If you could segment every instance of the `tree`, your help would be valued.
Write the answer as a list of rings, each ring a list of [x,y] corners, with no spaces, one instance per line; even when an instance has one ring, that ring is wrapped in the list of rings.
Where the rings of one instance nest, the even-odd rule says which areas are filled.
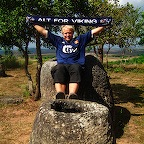
[[[25,22],[25,18],[27,14],[38,15],[60,16],[64,16],[73,17],[71,16],[80,17],[89,17],[108,16],[112,16],[114,20],[113,27],[102,33],[98,36],[96,38],[91,44],[95,47],[97,46],[99,50],[100,59],[103,63],[103,47],[105,43],[112,45],[118,45],[122,48],[127,47],[133,43],[136,37],[139,37],[136,33],[138,29],[136,26],[137,20],[139,16],[138,11],[134,9],[132,5],[128,4],[125,6],[120,7],[117,0],[114,0],[114,4],[110,3],[106,0],[47,0],[37,0],[33,1],[27,0],[2,0],[0,10],[0,45],[5,46],[11,47],[15,46],[19,48],[25,58],[25,71],[28,78],[29,83],[30,83],[29,87],[31,90],[31,95],[34,95],[35,99],[39,99],[41,97],[40,92],[40,72],[42,64],[42,60],[40,48],[41,44],[40,37],[36,32],[33,27],[29,28]],[[36,39],[36,46],[38,58],[37,65],[36,92],[34,91],[33,82],[30,74],[28,70],[28,47],[29,43],[34,39],[32,38]],[[80,34],[92,28],[93,27],[75,26],[76,32],[78,34]],[[60,31],[59,26],[52,26],[48,25],[49,29],[56,32]]]
[[[56,1],[47,0],[41,1],[18,0],[14,1],[10,0],[11,1],[6,0],[2,0],[1,2],[0,13],[0,24],[1,22],[0,28],[1,26],[0,35],[0,45],[5,47],[11,47],[15,46],[18,47],[25,59],[25,71],[28,78],[29,88],[30,93],[35,99],[39,99],[41,97],[40,90],[40,72],[42,64],[42,60],[40,47],[41,45],[40,41],[40,37],[37,33],[35,36],[35,31],[33,27],[30,28],[26,25],[25,20],[27,14],[38,15],[47,15],[48,12],[50,16],[60,12],[58,10],[56,11],[55,12],[57,5]],[[29,42],[32,42],[32,37],[36,38],[36,47],[38,59],[37,63],[36,82],[36,88],[34,92],[34,90],[33,81],[28,69],[28,48]],[[63,8],[65,8],[65,5],[63,5]],[[67,5],[67,8],[69,8],[69,5]],[[60,1],[58,1],[59,3],[60,5]],[[34,7],[31,6],[36,6]],[[58,29],[53,29],[56,30]]]
[[[19,48],[19,49],[22,53],[25,59],[25,72],[28,78],[29,83],[33,84],[31,76],[28,70],[28,45],[31,40],[32,34],[30,30],[29,32],[26,26],[24,17],[25,15],[25,10],[23,6],[22,1],[10,1],[4,0],[2,1],[1,2],[0,15],[1,25],[0,40],[0,44],[5,47],[6,46],[11,47],[15,46]],[[33,89],[31,89],[31,94],[33,94]],[[29,84],[29,89],[30,87],[32,88],[34,86],[30,86]]]
[[[103,48],[104,44],[108,44],[111,45],[107,53],[109,52],[112,46],[117,45],[121,48],[126,49],[124,48],[128,48],[131,44],[132,45],[136,44],[136,38],[138,37],[138,33],[137,32],[139,28],[137,25],[139,18],[139,9],[134,9],[133,5],[132,5],[128,3],[126,5],[122,6],[119,5],[118,1],[114,1],[114,3],[110,3],[107,1],[100,2],[99,0],[95,1],[91,0],[90,3],[90,4],[92,8],[90,12],[90,14],[92,17],[97,16],[112,16],[114,21],[113,20],[113,24],[112,28],[107,29],[105,32],[101,33],[99,37],[97,37],[95,42],[92,44],[98,45],[98,51],[100,55],[100,59],[102,63],[103,61]]]
[[[141,12],[141,17],[139,22],[138,25],[140,28],[139,32],[138,32],[140,39],[139,43],[140,45],[144,45],[144,12]]]
[[[134,9],[133,5],[130,5],[128,2],[127,4],[123,9],[124,14],[123,17],[123,21],[120,23],[119,28],[120,28],[119,33],[119,34],[115,36],[117,36],[118,44],[120,48],[127,48],[131,45],[135,45],[136,43],[136,39],[138,36],[138,31],[137,33],[138,29],[137,25],[139,18],[139,9]]]
[[[13,47],[14,46],[18,47],[25,59],[25,71],[26,75],[28,78],[29,90],[31,95],[34,96],[35,92],[34,91],[33,81],[28,69],[28,48],[29,42],[32,42],[32,37],[34,37],[34,29],[29,29],[25,22],[25,19],[26,15],[31,8],[30,6],[28,9],[28,2],[30,1],[9,1],[5,0],[1,2],[0,15],[1,24],[0,39],[0,44],[3,46]],[[11,6],[12,5],[14,6]]]

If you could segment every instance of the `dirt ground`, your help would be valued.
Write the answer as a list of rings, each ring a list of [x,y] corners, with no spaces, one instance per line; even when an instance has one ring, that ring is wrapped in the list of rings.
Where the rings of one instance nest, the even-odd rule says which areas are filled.
[[[124,73],[113,73],[109,74],[112,87],[116,104],[116,129],[115,131],[117,139],[117,144],[144,144],[144,109],[143,105],[144,91],[144,73],[138,73],[140,74],[129,72]],[[20,104],[10,105],[2,105],[0,109],[0,144],[28,144],[35,116],[42,101],[34,101],[30,98],[25,98],[24,102]],[[25,75],[24,70],[20,69],[14,70],[9,70],[5,73],[8,74],[8,77],[0,78],[0,97],[15,96],[23,96],[27,82],[27,79]]]

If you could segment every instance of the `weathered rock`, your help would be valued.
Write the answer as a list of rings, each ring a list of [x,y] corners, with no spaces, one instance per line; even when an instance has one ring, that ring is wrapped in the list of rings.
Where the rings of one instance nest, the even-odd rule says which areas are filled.
[[[44,102],[41,106],[38,113],[37,113],[35,121],[33,127],[33,129],[30,140],[30,144],[113,144],[113,139],[111,123],[111,118],[108,107],[102,105],[95,102],[91,102],[78,100],[69,100],[63,99],[65,100],[59,100]]]
[[[114,104],[113,101],[112,91],[111,88],[107,74],[102,65],[97,58],[91,55],[87,55],[86,58],[85,70],[82,77],[82,81],[79,88],[78,95],[80,100],[91,101],[101,103],[104,105],[105,105],[110,108],[112,108]],[[41,70],[41,93],[42,97],[41,97],[43,101],[50,100],[54,100],[55,98],[56,92],[53,84],[53,80],[51,74],[51,68],[56,65],[56,61],[48,61],[44,63]]]
[[[14,96],[8,96],[2,97],[1,95],[0,100],[0,104],[4,105],[7,104],[5,105],[10,104],[19,104],[23,102],[23,98],[22,97]]]
[[[40,84],[41,95],[41,99],[44,101],[50,100],[54,99],[53,100],[55,99],[54,95],[55,97],[56,93],[53,83],[53,80],[51,75],[51,71],[52,67],[54,67],[56,65],[56,61],[48,61],[44,63],[41,69]]]
[[[56,91],[53,84],[53,80],[51,75],[51,71],[52,67],[56,65],[56,61],[48,61],[43,64],[41,71],[41,97],[44,103],[41,106],[36,116],[30,140],[30,144],[115,144],[115,140],[113,130],[113,122],[112,111],[114,106],[111,87],[109,81],[107,74],[102,65],[97,59],[97,58],[91,55],[86,55],[86,61],[85,70],[83,73],[78,93],[78,100],[70,100],[66,99],[62,100],[55,100]]]

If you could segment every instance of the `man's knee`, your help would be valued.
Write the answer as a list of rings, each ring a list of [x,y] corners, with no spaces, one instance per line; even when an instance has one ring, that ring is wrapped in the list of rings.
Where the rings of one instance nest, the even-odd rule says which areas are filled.
[[[71,65],[69,72],[70,72],[70,82],[74,82],[77,83],[81,82],[82,68],[82,66],[78,64],[73,64],[75,65]]]
[[[76,72],[80,72],[80,74],[82,70],[82,66],[79,64],[74,64],[70,66],[70,71]]]
[[[68,77],[68,76],[65,66],[62,64],[57,64],[51,71],[52,76],[54,80],[54,83],[60,83],[64,84],[67,83],[68,79],[67,81]]]

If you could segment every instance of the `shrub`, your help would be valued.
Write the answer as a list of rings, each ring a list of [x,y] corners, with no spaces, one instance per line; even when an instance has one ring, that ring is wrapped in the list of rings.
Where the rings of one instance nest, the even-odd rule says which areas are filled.
[[[8,55],[4,56],[1,58],[1,63],[3,63],[4,67],[6,68],[4,69],[15,68],[19,68],[23,66],[23,62],[19,60],[14,56]]]

